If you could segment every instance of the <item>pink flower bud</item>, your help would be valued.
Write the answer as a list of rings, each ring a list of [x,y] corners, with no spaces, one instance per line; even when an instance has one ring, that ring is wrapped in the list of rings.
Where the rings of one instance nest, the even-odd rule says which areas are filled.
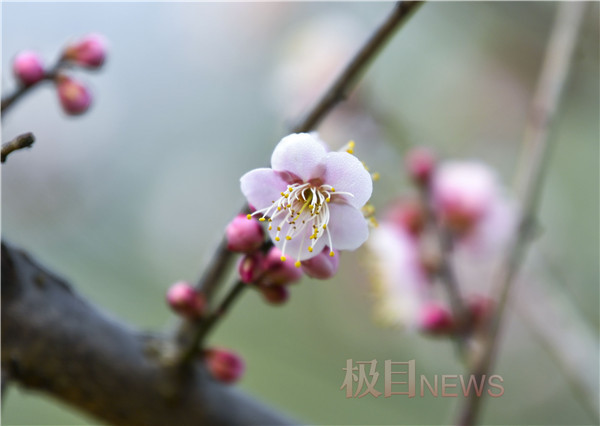
[[[206,366],[213,378],[221,382],[229,384],[236,382],[241,378],[245,370],[245,364],[242,358],[234,352],[221,348],[212,348],[205,351],[205,360]]]
[[[37,53],[30,51],[25,51],[18,54],[15,58],[13,64],[13,71],[18,80],[25,86],[30,86],[42,80],[45,74],[41,58]]]
[[[190,319],[196,319],[202,317],[205,311],[206,303],[205,298],[199,293],[187,282],[180,281],[171,286],[167,293],[167,301],[172,309],[179,314]]]
[[[434,207],[446,226],[454,232],[462,234],[467,233],[485,217],[492,209],[495,202],[499,197],[499,186],[494,173],[488,166],[481,162],[446,162],[436,171],[432,185],[432,190]]]
[[[260,280],[260,284],[271,285],[284,285],[293,283],[300,280],[303,274],[301,269],[299,268],[300,264],[293,259],[287,258],[283,262],[281,251],[276,247],[272,247],[268,253],[263,264],[264,274]]]
[[[254,253],[246,254],[240,260],[238,266],[238,270],[239,276],[241,281],[247,284],[253,283],[260,278],[264,271],[263,267],[264,261],[264,255],[258,251]]]
[[[387,209],[384,218],[386,221],[391,222],[399,226],[409,234],[414,236],[418,236],[424,228],[425,220],[425,213],[421,203],[413,199],[409,199],[405,200],[401,200],[396,202]]]
[[[413,179],[413,181],[420,185],[428,185],[436,165],[436,160],[432,151],[423,147],[418,147],[410,151],[406,159],[406,168],[407,166],[409,176]]]
[[[264,232],[259,222],[254,218],[250,217],[250,220],[246,215],[240,214],[235,217],[228,225],[226,228],[226,236],[229,250],[237,252],[243,252],[248,253],[257,250],[262,244],[264,240]]]
[[[107,44],[105,38],[98,34],[91,34],[86,36],[79,41],[68,46],[65,50],[63,56],[64,60],[69,60],[83,67],[90,68],[98,68],[103,65],[106,58],[107,48]]]
[[[419,313],[418,324],[421,331],[434,335],[443,335],[448,334],[454,331],[455,324],[451,314],[446,308],[436,303],[429,303],[422,306]]]
[[[329,247],[325,247],[323,251],[316,256],[301,262],[303,272],[310,277],[318,279],[328,279],[334,276],[338,270],[339,262],[339,251],[334,250],[335,256],[330,256],[331,250]]]
[[[280,285],[274,284],[272,285],[260,285],[259,289],[266,301],[274,305],[280,305],[285,303],[289,298],[289,291],[287,287]]]
[[[62,108],[67,114],[74,115],[78,115],[84,113],[90,107],[92,99],[91,93],[83,84],[74,79],[63,75],[59,75],[56,80],[58,94]]]

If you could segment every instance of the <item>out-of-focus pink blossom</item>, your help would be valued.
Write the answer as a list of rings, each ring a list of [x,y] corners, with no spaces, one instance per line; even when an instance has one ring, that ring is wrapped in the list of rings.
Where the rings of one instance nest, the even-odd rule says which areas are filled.
[[[259,248],[262,244],[264,240],[264,232],[261,226],[257,220],[252,218],[247,218],[246,215],[240,214],[235,217],[228,225],[226,229],[227,246],[230,251],[249,253]]]
[[[316,139],[313,134],[291,134],[282,139],[276,147],[271,158],[271,168],[261,168],[250,171],[241,177],[241,189],[248,202],[258,209],[253,214],[269,222],[269,233],[274,243],[282,252],[281,260],[285,261],[288,253],[299,262],[318,255],[325,246],[329,246],[332,254],[336,250],[354,250],[364,243],[368,236],[368,224],[360,210],[370,198],[372,190],[372,179],[362,163],[349,152],[328,152],[321,141]]]
[[[423,332],[434,335],[444,335],[453,332],[455,328],[455,323],[450,312],[447,308],[436,302],[423,304],[418,314],[418,328]]]
[[[413,180],[415,182],[420,185],[428,185],[435,169],[436,163],[436,157],[430,149],[423,147],[418,147],[411,150],[406,157],[406,166],[409,175]]]
[[[13,63],[13,72],[17,79],[25,86],[30,86],[42,80],[45,75],[42,59],[37,53],[30,51],[23,51],[16,56]]]
[[[326,246],[321,253],[316,256],[302,262],[302,269],[304,273],[310,277],[318,279],[329,279],[335,275],[339,266],[339,256],[336,252],[334,256],[330,256],[331,250]]]
[[[409,328],[415,328],[418,324],[418,316],[423,305],[431,300],[431,286],[420,263],[418,246],[414,238],[407,233],[405,229],[394,223],[384,221],[374,230],[367,244],[369,249],[370,255],[371,276],[374,286],[376,318],[384,325],[392,325]]]
[[[92,96],[87,87],[78,81],[70,77],[63,75],[59,75],[56,79],[57,90],[60,102],[63,109],[67,114],[74,115],[78,115],[87,111],[91,104],[92,100]]]
[[[90,68],[99,68],[104,64],[107,53],[107,43],[104,37],[98,34],[89,34],[78,41],[68,46],[65,50],[63,56],[64,60],[69,60],[83,67]]]
[[[421,204],[418,200],[409,198],[396,201],[386,208],[384,215],[384,221],[392,223],[402,228],[411,235],[417,237],[422,231],[425,224],[425,212]]]
[[[204,314],[206,306],[205,298],[192,287],[189,283],[182,281],[172,284],[167,293],[167,301],[172,309],[179,314],[188,318],[199,318]]]
[[[212,377],[223,383],[230,384],[237,382],[243,375],[245,370],[245,364],[242,358],[237,354],[227,349],[221,348],[211,348],[205,351],[204,358],[207,368]]]
[[[513,231],[516,221],[516,209],[511,199],[507,196],[494,171],[484,163],[472,161],[449,161],[440,165],[433,178],[433,205],[436,213],[447,227],[455,233],[459,245],[458,250],[463,249],[471,250],[473,254],[491,254],[499,248],[503,246]]]

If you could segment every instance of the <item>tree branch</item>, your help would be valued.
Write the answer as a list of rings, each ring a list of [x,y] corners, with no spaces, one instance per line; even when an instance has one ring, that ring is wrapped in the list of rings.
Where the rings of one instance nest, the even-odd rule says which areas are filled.
[[[5,162],[8,155],[13,152],[25,148],[30,148],[35,141],[35,136],[31,133],[25,133],[2,145],[1,150],[1,157],[0,162],[3,163]]]
[[[545,58],[535,94],[524,137],[524,145],[532,154],[528,155],[530,171],[524,182],[523,208],[519,219],[517,232],[509,246],[496,279],[494,289],[498,295],[497,309],[488,327],[482,331],[483,349],[473,364],[472,373],[478,377],[488,374],[494,362],[502,316],[507,303],[509,291],[522,262],[533,231],[546,168],[551,147],[548,137],[548,129],[556,112],[561,94],[565,84],[571,59],[576,43],[579,28],[585,7],[584,2],[567,2],[559,4],[555,23],[547,49]],[[460,415],[459,425],[471,425],[475,423],[481,406],[481,398],[474,394],[470,394]]]
[[[142,333],[109,317],[84,300],[66,283],[34,262],[27,254],[2,243],[2,370],[10,376],[11,381],[33,389],[45,392],[102,420],[117,425],[152,425],[291,424],[290,420],[274,412],[232,388],[212,380],[200,362],[191,363],[183,370],[166,369],[153,354],[155,349],[168,339],[163,335]]]

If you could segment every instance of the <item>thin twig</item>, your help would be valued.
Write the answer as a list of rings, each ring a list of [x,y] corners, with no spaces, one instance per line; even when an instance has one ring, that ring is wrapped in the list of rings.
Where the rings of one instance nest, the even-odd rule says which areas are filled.
[[[368,66],[395,32],[412,14],[422,2],[411,1],[397,2],[392,12],[360,49],[339,76],[332,84],[302,122],[294,128],[292,132],[308,132],[320,123],[323,119],[338,103],[344,99],[355,85]],[[220,283],[234,254],[228,250],[226,243],[223,239],[216,249],[208,265],[207,269],[198,282],[195,288],[205,293],[209,301]],[[192,324],[188,321],[183,321],[175,332],[177,340],[185,346],[196,341],[191,337],[197,335],[196,327],[204,327],[205,323]],[[180,347],[179,349],[182,353],[197,350],[197,348]],[[241,210],[242,214],[249,209],[245,204]],[[180,359],[188,359],[184,357]]]
[[[210,315],[197,325],[190,330],[193,334],[189,344],[185,346],[183,351],[176,355],[176,363],[181,364],[185,363],[192,359],[197,349],[201,343],[212,330],[220,318],[225,315],[233,304],[241,295],[249,285],[242,282],[238,281],[230,290],[217,309]]]
[[[14,151],[22,149],[31,147],[35,141],[35,136],[29,132],[18,136],[12,140],[2,145],[1,150],[1,155],[0,162],[3,163],[5,162],[8,155]]]
[[[516,235],[508,246],[505,257],[496,280],[494,289],[498,295],[498,305],[492,320],[482,334],[482,351],[473,364],[472,373],[478,377],[488,374],[494,363],[498,341],[499,329],[511,286],[522,262],[528,244],[531,238],[551,146],[548,136],[548,129],[556,112],[561,94],[565,84],[571,59],[576,43],[578,31],[585,7],[584,2],[567,2],[559,4],[556,19],[535,94],[524,137],[524,145],[531,148],[530,171],[524,185],[523,206]],[[481,406],[481,398],[472,393],[467,399],[457,422],[461,425],[471,425],[475,423]]]
[[[293,133],[300,133],[309,131],[315,128],[330,111],[340,102],[346,98],[368,66],[394,34],[414,11],[423,3],[419,1],[405,1],[396,3],[392,12],[357,53],[339,76],[303,120],[294,127]]]
[[[56,63],[56,64],[47,71],[45,73],[42,79],[35,83],[30,85],[21,85],[12,93],[3,98],[2,97],[0,112],[3,114],[18,100],[26,94],[32,89],[39,86],[40,83],[47,81],[54,81],[56,78],[60,70],[68,65],[61,57]]]
[[[461,359],[465,360],[467,347],[467,323],[466,318],[467,312],[465,308],[463,299],[461,295],[460,288],[451,260],[452,248],[452,237],[446,228],[439,223],[435,213],[431,205],[431,197],[429,189],[425,184],[419,188],[422,204],[425,210],[425,215],[428,226],[435,238],[435,242],[439,251],[439,263],[437,266],[437,274],[447,292],[453,316],[457,325],[457,331],[456,340],[458,352]]]

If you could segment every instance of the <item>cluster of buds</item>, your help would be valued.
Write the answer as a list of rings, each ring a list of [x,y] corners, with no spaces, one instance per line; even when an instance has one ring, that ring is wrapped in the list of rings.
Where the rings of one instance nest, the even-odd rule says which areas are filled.
[[[67,67],[77,67],[89,69],[98,69],[105,63],[107,51],[107,46],[103,37],[96,34],[90,34],[77,41],[66,46],[58,62],[54,67],[46,68],[39,54],[32,51],[24,51],[16,55],[13,64],[13,73],[20,84],[24,87],[31,87],[45,80],[54,81],[62,110],[70,115],[80,115],[88,110],[92,102],[92,96],[90,90],[81,82],[65,73]]]
[[[289,299],[289,285],[297,282],[305,275],[318,279],[327,279],[333,277],[337,271],[339,262],[339,252],[326,247],[317,255],[301,262],[283,255],[280,249],[265,243],[265,233],[259,220],[250,215],[243,215],[239,214],[226,227],[225,233],[229,250],[243,254],[238,264],[238,274],[241,281],[252,286],[260,292],[266,301],[274,305],[281,305]],[[332,251],[335,256],[330,256]]]
[[[477,261],[491,252],[490,248],[500,246],[514,225],[514,211],[508,207],[510,203],[504,196],[493,171],[485,164],[473,161],[455,162],[449,161],[439,163],[431,150],[418,148],[409,153],[406,160],[406,169],[420,196],[402,199],[393,203],[386,211],[379,228],[374,231],[369,246],[373,254],[374,274],[379,307],[379,316],[384,323],[406,326],[434,336],[450,335],[469,327],[474,327],[488,320],[493,308],[493,301],[477,293],[463,300],[464,311],[459,321],[447,304],[435,298],[435,284],[441,273],[441,256],[459,254],[469,262]],[[446,253],[440,245],[439,231],[452,241],[452,253]]]

